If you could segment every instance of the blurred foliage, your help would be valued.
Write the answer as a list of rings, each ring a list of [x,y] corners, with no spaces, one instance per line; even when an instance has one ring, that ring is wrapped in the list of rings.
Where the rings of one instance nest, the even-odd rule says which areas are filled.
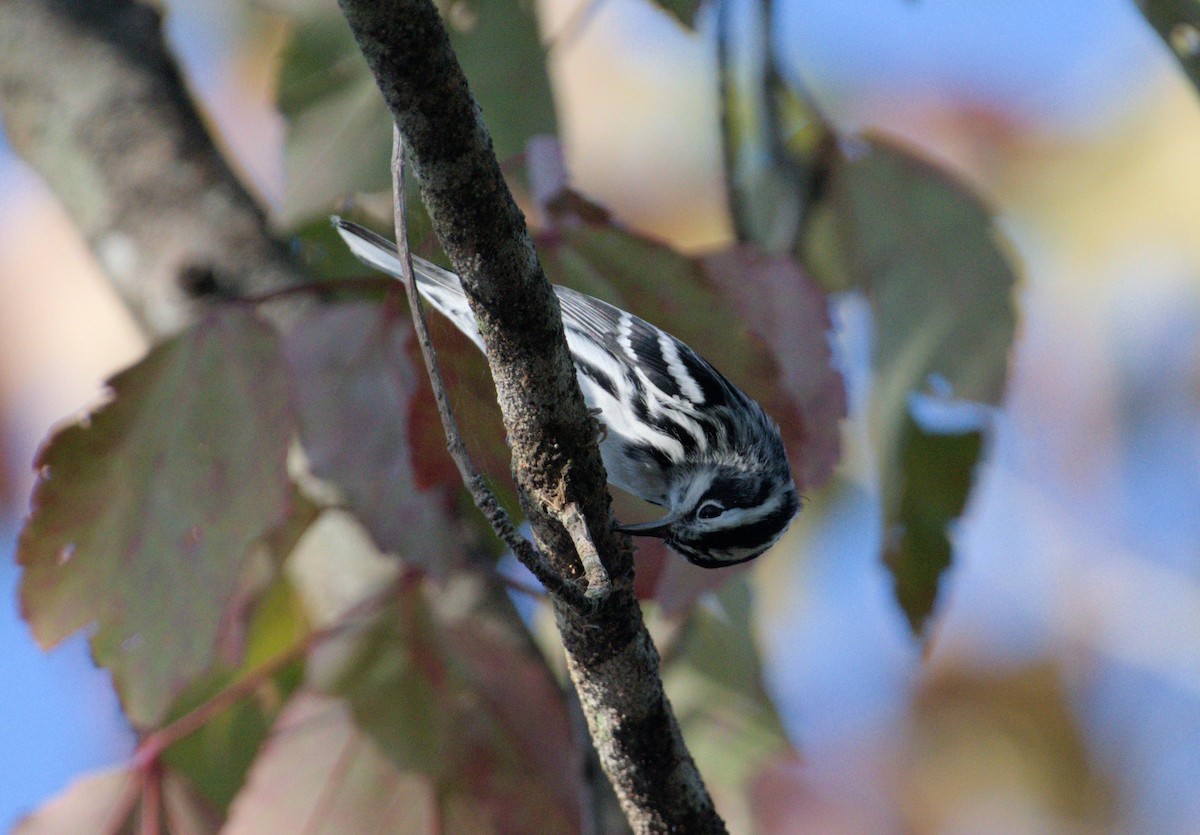
[[[425,777],[445,815],[456,809],[470,809],[480,828],[471,831],[526,832],[566,832],[578,830],[582,766],[573,743],[563,694],[517,620],[507,629],[501,620],[488,615],[487,585],[461,576],[443,588],[413,579],[402,579],[395,596],[366,624],[330,641],[316,658],[313,679],[321,688],[345,698],[358,724],[402,773]]]
[[[869,296],[875,321],[874,354],[875,383],[871,396],[871,426],[882,485],[885,527],[900,543],[885,543],[885,560],[895,574],[899,604],[918,631],[935,605],[939,577],[951,560],[943,518],[936,532],[913,500],[900,501],[904,483],[961,483],[960,474],[968,474],[963,502],[982,444],[969,460],[908,450],[908,395],[931,384],[959,399],[994,404],[1003,396],[1010,348],[1015,334],[1014,273],[987,208],[962,183],[929,162],[880,137],[837,137],[797,80],[785,80],[775,63],[767,30],[771,5],[750,3],[746,14],[735,16],[724,3],[718,18],[718,46],[723,98],[723,136],[731,216],[738,237],[776,251],[795,252],[817,283],[831,292],[858,289]],[[920,476],[907,470],[919,465]]]
[[[332,211],[343,201],[357,193],[390,190],[391,118],[369,71],[334,0],[267,0],[266,6],[290,19],[293,27],[279,76],[278,103],[287,125],[286,189],[280,218],[290,228]],[[512,0],[453,0],[440,6],[455,50],[488,126],[497,155],[502,160],[522,153],[530,137],[557,130],[550,86],[535,19],[528,8]]]
[[[840,255],[854,286],[867,292],[875,317],[874,357],[875,383],[871,397],[871,422],[881,476],[885,531],[899,530],[901,545],[887,562],[895,573],[901,604],[912,625],[918,629],[933,609],[940,574],[950,563],[944,528],[951,518],[940,519],[940,531],[930,530],[931,521],[905,484],[940,485],[957,493],[955,515],[962,510],[982,443],[964,447],[946,439],[938,444],[910,431],[909,398],[929,386],[954,399],[998,405],[1003,395],[1016,320],[1013,292],[1015,275],[999,245],[990,213],[965,187],[931,164],[875,139],[839,160],[831,179],[829,206]]]
[[[1145,17],[1160,35],[1187,75],[1194,87],[1200,88],[1200,0],[1137,0],[1137,4]]]
[[[738,241],[756,243],[768,252],[805,254],[800,245],[809,216],[822,194],[834,145],[834,134],[805,91],[782,77],[773,49],[767,47],[772,3],[767,0],[750,0],[738,6],[731,0],[724,0],[717,5],[718,64],[725,177],[732,221]]]
[[[753,621],[751,589],[743,576],[724,585],[706,605],[694,607],[687,619],[677,645],[669,653],[663,667],[664,683],[691,751],[732,832],[751,831],[752,811],[747,801],[749,785],[765,762],[784,756],[797,756],[763,683],[763,673],[752,628]]]
[[[686,29],[691,30],[695,29],[695,19],[702,5],[701,0],[654,0],[655,4],[681,24]]]
[[[168,769],[147,776],[130,767],[122,767],[90,774],[76,781],[61,794],[17,824],[13,835],[94,835],[98,833],[170,832],[174,835],[214,835],[221,829],[222,817],[219,811],[199,797],[179,775]]]
[[[1095,770],[1061,672],[1048,664],[1002,671],[980,671],[967,668],[943,669],[924,682],[914,701],[910,716],[910,736],[899,795],[905,807],[906,832],[935,833],[959,828],[969,821],[986,821],[990,831],[1059,832],[1112,832],[1113,796],[1110,777]]]
[[[309,635],[307,616],[301,601],[289,582],[281,577],[263,594],[249,623],[245,657],[239,668],[231,669],[219,662],[206,674],[192,681],[168,714],[167,725],[197,710],[229,688],[258,675],[261,668],[285,657],[289,660],[270,676],[261,676],[250,698],[242,699],[204,723],[196,732],[184,737],[165,750],[162,760],[167,766],[188,779],[198,792],[222,809],[227,809],[241,790],[246,774],[264,743],[286,699],[302,683],[304,668],[303,659],[294,651]]]
[[[453,553],[448,541],[447,496],[442,490],[422,490],[417,485],[406,417],[415,407],[413,397],[420,389],[418,370],[409,359],[407,345],[412,331],[406,312],[385,300],[383,304],[351,303],[323,306],[290,332],[285,347],[295,377],[300,435],[314,474],[338,485],[348,503],[384,550],[404,554],[408,560],[439,571],[447,567],[446,555]]]

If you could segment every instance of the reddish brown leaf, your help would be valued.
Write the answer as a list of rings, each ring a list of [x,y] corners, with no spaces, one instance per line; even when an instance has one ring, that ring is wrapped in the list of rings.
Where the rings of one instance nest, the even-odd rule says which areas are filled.
[[[250,547],[284,521],[291,493],[284,460],[294,425],[285,370],[273,330],[244,310],[229,310],[210,317],[111,380],[112,400],[85,419],[60,430],[37,456],[40,478],[32,500],[33,512],[21,536],[18,557],[25,569],[20,590],[24,613],[40,643],[49,647],[81,627],[94,624],[93,652],[97,662],[111,669],[129,720],[141,728],[156,724],[177,694],[214,661],[218,639]]]
[[[750,246],[744,245],[707,256],[701,262],[708,276],[755,335],[768,346],[778,367],[778,379],[752,392],[781,425],[789,444],[799,484],[811,490],[826,483],[840,457],[839,421],[846,415],[846,396],[841,374],[832,367],[828,335],[831,326],[825,294],[806,276],[791,257],[765,254]]]
[[[362,521],[382,549],[400,554],[408,561],[429,567],[444,567],[458,559],[454,527],[446,511],[446,491],[419,488],[407,419],[425,374],[411,363],[407,346],[412,331],[406,320],[388,304],[350,303],[323,307],[294,329],[287,339],[287,351],[297,382],[301,437],[315,473],[340,487],[349,506]],[[444,438],[437,453],[446,456]]]
[[[448,587],[436,587],[414,579],[404,584],[396,600],[361,633],[335,641],[314,659],[313,676],[347,698],[357,722],[401,773],[424,775],[436,788],[436,794],[445,809],[471,810],[470,816],[487,824],[482,831],[572,831],[577,828],[580,768],[560,690],[522,630],[490,613],[479,596],[478,579],[459,577]],[[337,658],[332,670],[321,658]]]

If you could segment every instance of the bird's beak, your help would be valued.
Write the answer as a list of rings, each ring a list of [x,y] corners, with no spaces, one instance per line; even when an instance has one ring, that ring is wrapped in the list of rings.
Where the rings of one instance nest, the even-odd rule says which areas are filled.
[[[618,523],[614,526],[617,531],[633,535],[656,537],[662,538],[667,536],[670,526],[684,516],[683,512],[676,512],[659,519],[647,522],[628,525]]]

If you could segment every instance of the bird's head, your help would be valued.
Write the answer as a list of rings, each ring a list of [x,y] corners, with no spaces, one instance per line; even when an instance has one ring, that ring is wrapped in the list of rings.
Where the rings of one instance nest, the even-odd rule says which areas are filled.
[[[687,473],[673,481],[677,486],[670,496],[670,512],[663,518],[647,523],[617,526],[619,530],[635,535],[659,537],[695,565],[706,568],[717,568],[741,563],[759,556],[775,543],[787,529],[800,507],[798,495],[784,457],[781,468],[744,467],[727,462],[692,465]]]

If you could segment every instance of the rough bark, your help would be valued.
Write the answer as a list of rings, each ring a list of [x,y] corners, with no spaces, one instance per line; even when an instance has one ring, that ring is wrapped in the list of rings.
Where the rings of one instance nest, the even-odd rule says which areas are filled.
[[[597,751],[633,828],[639,832],[724,832],[724,827],[685,746],[662,687],[657,656],[632,590],[633,566],[627,543],[610,529],[606,479],[596,443],[596,424],[586,411],[567,349],[556,298],[542,272],[523,217],[505,186],[486,130],[436,10],[429,0],[338,0],[409,149],[424,202],[443,247],[463,281],[482,334],[513,453],[513,471],[537,539],[552,566],[565,577],[582,578],[582,568],[570,536],[558,521],[572,504],[581,511],[601,559],[612,580],[612,593],[600,604],[551,595],[569,664]]]
[[[148,4],[126,0],[3,0],[0,4],[0,114],[10,143],[48,182],[87,241],[122,298],[148,335],[162,338],[189,323],[210,300],[231,298],[277,289],[304,280],[281,245],[268,234],[265,215],[222,156],[192,104],[176,64],[163,42],[160,13]]]

